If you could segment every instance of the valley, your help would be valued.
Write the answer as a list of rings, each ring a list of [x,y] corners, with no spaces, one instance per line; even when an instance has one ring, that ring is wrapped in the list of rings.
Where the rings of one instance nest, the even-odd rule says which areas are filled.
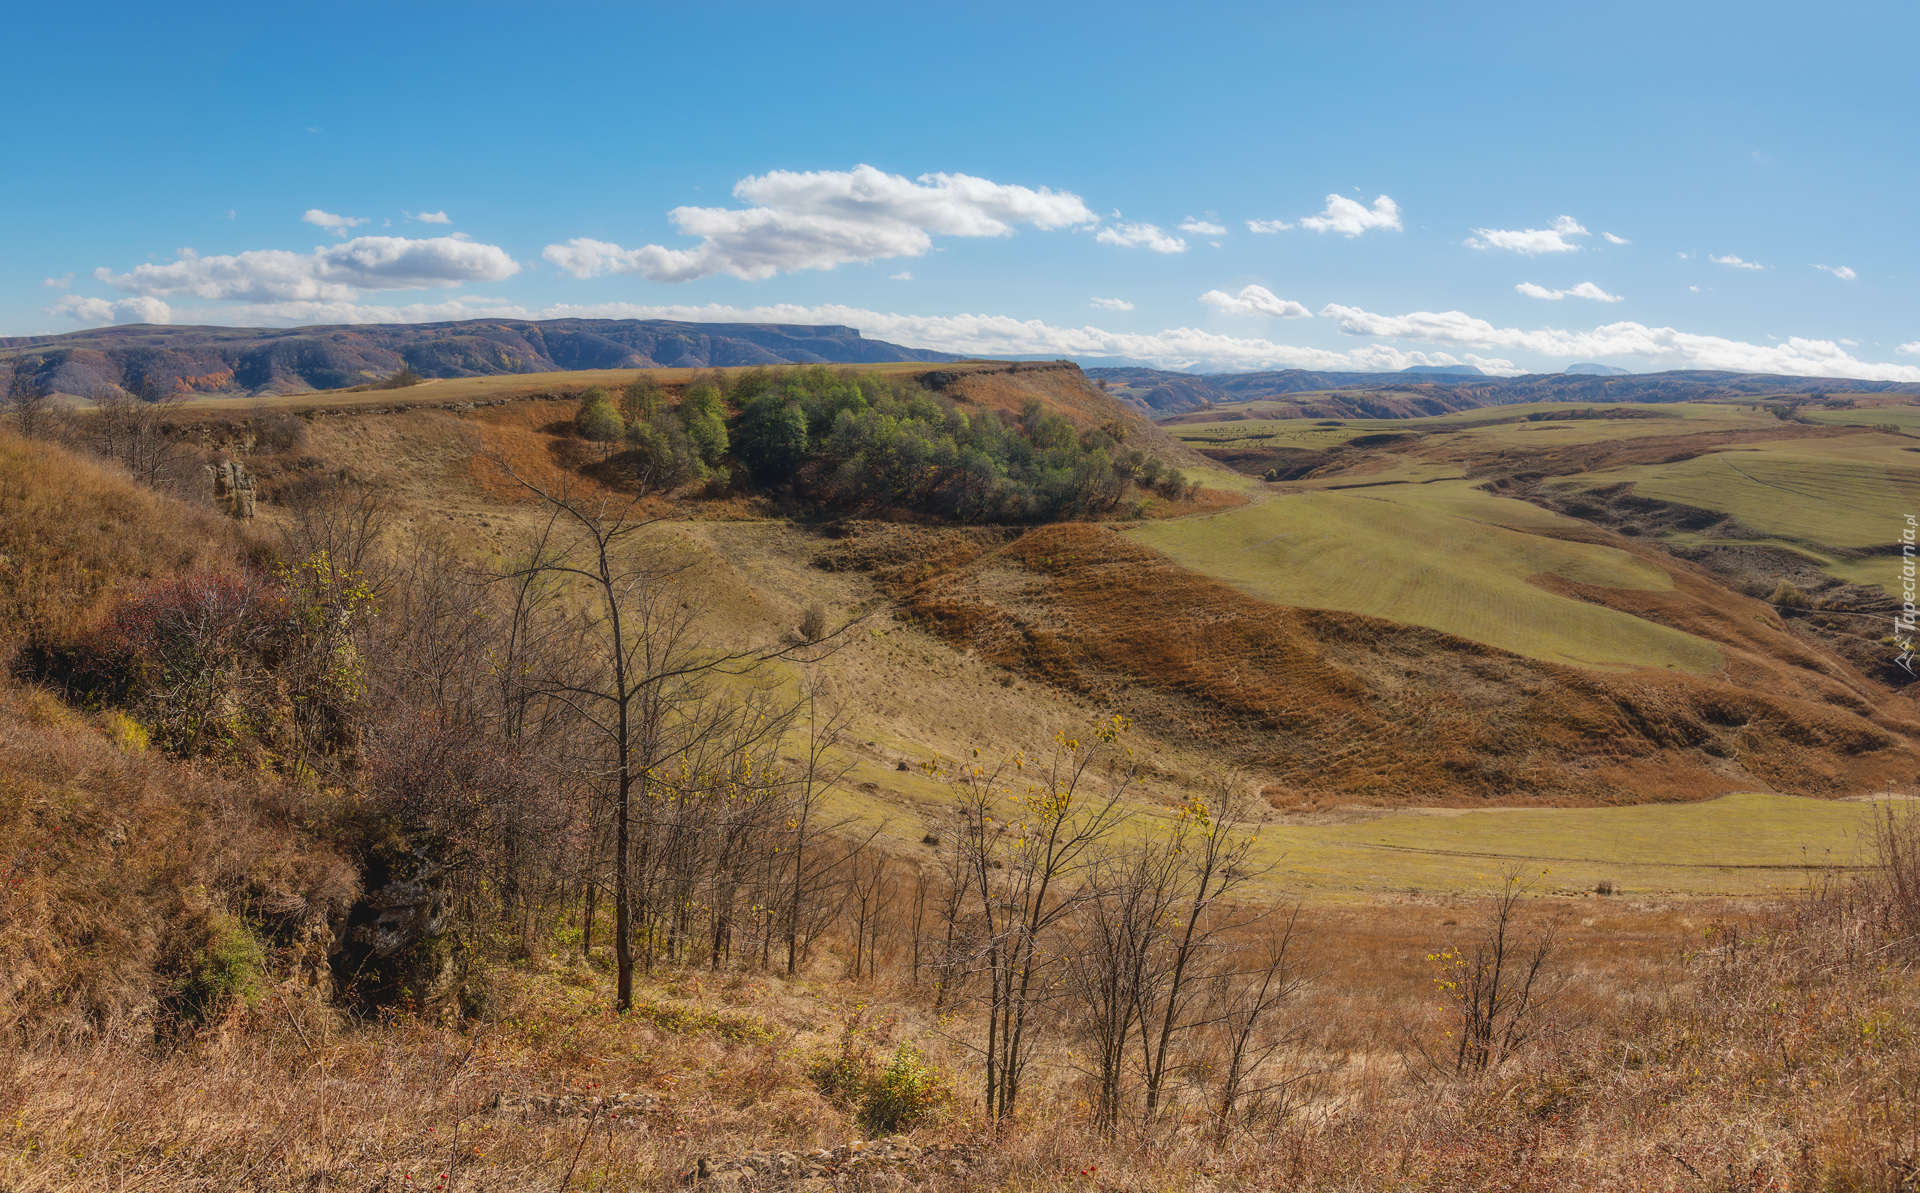
[[[859,1188],[861,1154],[917,1188],[1074,1187],[1048,1138],[1141,1187],[1212,1189],[1354,1170],[1393,1187],[1397,1138],[1448,1188],[1515,1165],[1540,1187],[1593,1187],[1674,1167],[1636,1140],[1663,1098],[1662,1140],[1714,1122],[1767,1172],[1879,1163],[1879,1146],[1835,1135],[1874,1078],[1854,1024],[1905,1014],[1911,992],[1834,958],[1834,942],[1888,931],[1920,773],[1920,708],[1888,645],[1899,530],[1919,483],[1900,406],[1774,411],[1767,401],[1535,402],[1363,420],[1265,398],[1152,420],[1066,362],[892,362],[854,368],[630,368],[433,379],[402,387],[56,407],[33,440],[0,432],[0,628],[13,660],[0,700],[0,828],[6,839],[0,1004],[24,1044],[6,1056],[23,1094],[0,1175],[29,1190],[147,1175],[215,1187],[372,1185],[421,1173],[483,1189],[567,1188],[579,1168],[607,1187]],[[647,723],[687,744],[636,782],[633,949],[611,946],[617,776],[598,731],[567,702],[610,682],[591,645],[618,600],[648,627],[632,640],[694,669]],[[1145,1077],[1126,1077],[1098,1110],[1083,1047],[1104,989],[1094,935],[1154,889],[1159,917],[1193,916],[1199,993],[1181,994],[1171,933],[1108,946],[1174,984],[1139,999],[1178,1043],[1164,1111],[1140,1119]],[[1517,1043],[1482,1070],[1435,1059],[1465,1021],[1450,986],[1502,931],[1545,950],[1551,1047]],[[1528,1132],[1561,1088],[1591,1136],[1514,1161],[1454,1149],[1463,1131]],[[1781,984],[1821,991],[1828,1017],[1784,1065],[1759,1049]],[[541,570],[578,531],[611,527],[632,597],[596,598],[592,570]],[[996,1015],[1032,1014],[1025,1101],[981,1085]],[[1803,1082],[1797,1105],[1835,1141],[1801,1153],[1732,1088]],[[1299,1101],[1239,1100],[1214,1066],[1238,1038]],[[237,465],[254,515],[213,502],[204,467]],[[1044,993],[1017,997],[985,961],[1045,977]],[[254,1150],[213,1146],[271,1121],[281,1133]],[[1031,844],[1049,832],[1085,851],[1057,864]],[[1273,1018],[1213,1019],[1202,997]],[[129,1131],[160,1142],[151,1156],[110,1142]],[[1033,894],[1036,873],[1074,884],[1070,895]],[[1026,930],[1046,951],[995,953]]]

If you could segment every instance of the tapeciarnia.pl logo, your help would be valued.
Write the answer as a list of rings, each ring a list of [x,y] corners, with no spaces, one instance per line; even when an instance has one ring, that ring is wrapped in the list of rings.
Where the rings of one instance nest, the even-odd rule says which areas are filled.
[[[1902,652],[1894,661],[1908,671],[1910,675],[1914,674],[1915,646],[1912,636],[1920,622],[1915,621],[1920,612],[1916,607],[1916,557],[1916,515],[1909,514],[1901,536],[1902,554],[1901,580],[1903,603],[1901,611],[1894,621],[1894,640]]]

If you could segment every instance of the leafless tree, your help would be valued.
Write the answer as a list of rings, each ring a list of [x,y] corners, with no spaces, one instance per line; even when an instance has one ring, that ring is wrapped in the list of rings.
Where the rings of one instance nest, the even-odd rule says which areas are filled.
[[[500,574],[502,582],[554,582],[572,586],[580,603],[570,617],[571,635],[588,666],[555,676],[527,675],[527,686],[569,706],[597,744],[594,761],[611,810],[616,1004],[623,1011],[632,1005],[635,918],[651,927],[653,917],[651,873],[663,859],[671,863],[691,846],[683,822],[669,817],[656,837],[652,810],[656,797],[676,795],[672,785],[656,790],[664,774],[700,760],[717,741],[738,752],[779,737],[788,719],[749,713],[734,697],[718,691],[712,681],[723,676],[749,676],[770,660],[795,654],[795,645],[716,646],[702,637],[684,575],[687,566],[655,532],[658,520],[637,515],[638,496],[578,498],[557,487],[530,480],[495,462],[544,506],[547,514],[524,561]],[[682,920],[677,912],[666,921],[677,940]]]
[[[1462,1074],[1486,1072],[1501,1065],[1534,1040],[1540,1027],[1542,1013],[1560,987],[1551,965],[1559,943],[1556,921],[1542,917],[1530,926],[1525,902],[1526,888],[1517,871],[1510,870],[1489,905],[1476,936],[1463,945],[1449,946],[1428,958],[1439,965],[1438,985],[1451,1010],[1453,1044],[1448,1057],[1429,1054],[1429,1060]]]
[[[1125,724],[1117,718],[1098,727],[1093,740],[1084,744],[1059,734],[1049,759],[1032,767],[1023,756],[992,770],[968,764],[949,775],[959,797],[953,826],[968,898],[952,934],[954,954],[947,959],[949,969],[984,984],[961,992],[979,1003],[985,1013],[985,1041],[971,1044],[982,1061],[986,1113],[997,1120],[1013,1112],[1038,1038],[1042,1013],[1057,995],[1063,955],[1051,940],[1088,894],[1085,878],[1099,846],[1122,818],[1121,801],[1133,775],[1129,766],[1101,784],[1097,764]]]
[[[19,432],[29,438],[43,437],[48,433],[52,413],[51,394],[37,371],[39,357],[16,358],[9,374],[9,383],[5,398],[6,410],[12,414]]]

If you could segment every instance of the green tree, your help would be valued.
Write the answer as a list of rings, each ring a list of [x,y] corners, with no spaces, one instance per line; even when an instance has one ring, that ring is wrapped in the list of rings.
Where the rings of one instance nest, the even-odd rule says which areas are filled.
[[[625,430],[625,423],[620,412],[602,389],[594,387],[584,393],[576,418],[576,425],[581,436],[589,441],[609,445],[620,440]]]

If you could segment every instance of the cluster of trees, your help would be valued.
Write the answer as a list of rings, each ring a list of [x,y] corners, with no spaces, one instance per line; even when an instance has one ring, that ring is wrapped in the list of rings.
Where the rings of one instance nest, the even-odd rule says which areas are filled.
[[[722,375],[716,374],[689,387],[678,402],[669,404],[665,390],[643,372],[615,396],[596,386],[585,391],[575,419],[581,438],[601,446],[604,460],[618,453],[621,463],[643,491],[670,490],[694,481],[709,482],[715,489],[724,489],[732,478],[727,462],[730,446]]]
[[[696,382],[670,411],[657,385],[643,374],[617,398],[596,389],[585,394],[575,423],[582,438],[602,445],[607,456],[621,450],[633,476],[648,488],[671,488],[697,479],[727,483],[734,473],[723,461],[734,460],[756,484],[833,508],[898,508],[965,520],[1043,521],[1136,512],[1146,494],[1188,499],[1199,486],[1151,455],[1126,445],[1127,429],[1117,421],[1083,431],[1031,400],[1017,417],[983,410],[969,415],[938,395],[894,379],[836,371],[822,366],[771,373],[757,370],[738,376],[730,386],[719,373]]]

